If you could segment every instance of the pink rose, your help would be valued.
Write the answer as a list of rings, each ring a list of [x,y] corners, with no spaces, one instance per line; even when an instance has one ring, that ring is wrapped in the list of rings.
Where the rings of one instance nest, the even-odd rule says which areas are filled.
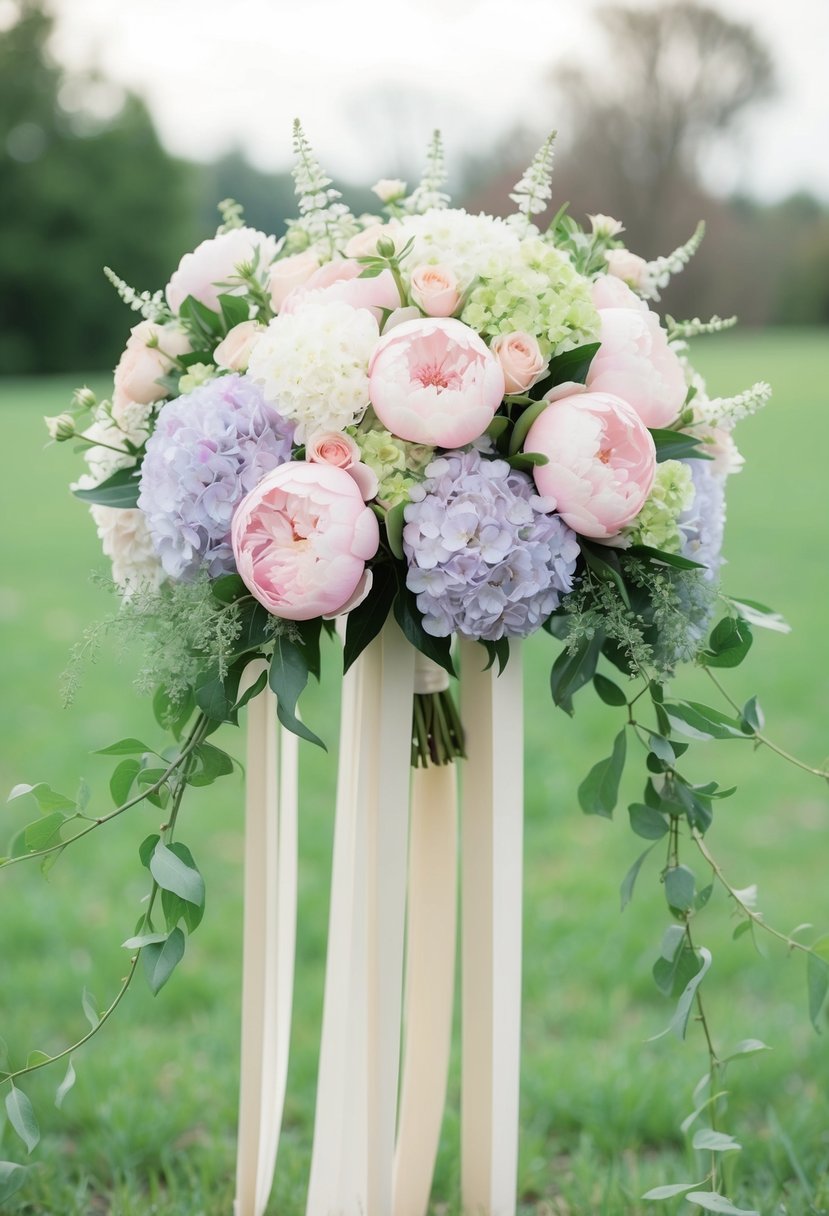
[[[268,289],[274,311],[279,312],[287,296],[295,289],[303,285],[321,266],[314,251],[306,250],[300,253],[283,258],[273,263],[269,272]]]
[[[376,496],[378,488],[378,478],[369,466],[361,461],[361,452],[355,440],[346,433],[339,431],[319,431],[306,440],[305,447],[306,460],[315,463],[324,463],[346,470],[356,483],[366,501]]]
[[[244,372],[247,368],[250,354],[259,337],[264,331],[264,327],[256,322],[249,320],[238,324],[230,329],[228,333],[215,349],[213,359],[215,365],[226,370]]]
[[[413,300],[425,314],[431,317],[450,317],[456,310],[460,302],[457,277],[451,271],[441,265],[422,265],[415,268],[411,275],[411,295]]]
[[[600,347],[593,359],[585,382],[589,391],[615,394],[629,403],[647,426],[657,428],[669,426],[678,417],[688,391],[682,367],[676,354],[669,346],[666,332],[660,326],[657,316],[649,310],[641,312],[630,308],[610,308],[600,310]]]
[[[504,396],[504,375],[499,362],[475,331],[458,320],[425,318],[398,325],[380,340],[369,363],[369,396],[378,418],[391,433],[399,438],[430,446],[459,447],[479,437],[489,424]]]
[[[400,306],[400,295],[390,270],[385,269],[377,277],[361,278],[364,267],[355,260],[347,259],[329,262],[315,272],[300,286],[294,289],[285,299],[280,311],[284,314],[294,313],[307,303],[343,302],[355,308],[365,308],[372,311],[379,324],[383,311],[391,311]]]
[[[643,299],[639,296],[621,279],[609,274],[605,274],[597,277],[593,283],[591,291],[592,301],[597,310],[613,308],[628,308],[646,312],[648,307]]]
[[[645,259],[623,248],[608,250],[605,254],[609,274],[622,280],[632,287],[638,289],[642,288],[647,277],[647,270],[648,264]]]
[[[175,358],[190,351],[190,343],[185,333],[175,325],[160,326],[153,322],[144,320],[131,329],[129,338],[114,373],[114,386],[113,403],[118,410],[128,403],[147,404],[165,398],[169,391],[159,384],[158,380],[170,372]]]
[[[338,614],[354,606],[369,591],[371,575],[364,565],[376,553],[379,543],[379,527],[373,511],[366,507],[358,487],[345,470],[326,463],[288,462],[268,473],[238,505],[232,522],[232,544],[238,571],[254,597],[275,616],[296,621]]]
[[[171,310],[176,314],[186,298],[192,296],[214,311],[219,309],[218,294],[231,292],[233,288],[223,285],[236,274],[239,264],[252,261],[259,250],[259,267],[266,270],[276,253],[276,242],[273,238],[255,229],[240,227],[220,234],[199,244],[195,250],[183,256],[166,289],[167,301]]]
[[[581,391],[552,401],[531,426],[524,444],[525,451],[547,455],[549,463],[534,467],[533,474],[540,494],[555,500],[555,508],[567,524],[583,536],[604,539],[614,536],[639,513],[652,487],[656,469],[656,452],[652,437],[636,413],[624,400],[609,393]]]
[[[535,337],[523,331],[516,331],[509,334],[497,336],[491,343],[491,349],[498,359],[504,373],[505,381],[506,394],[523,393],[535,383],[547,369],[547,363],[542,354],[538,343]]]

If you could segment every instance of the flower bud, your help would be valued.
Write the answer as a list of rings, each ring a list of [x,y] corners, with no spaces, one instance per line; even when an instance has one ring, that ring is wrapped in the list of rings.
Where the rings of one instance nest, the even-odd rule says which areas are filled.
[[[376,248],[378,253],[381,257],[388,258],[392,257],[395,252],[395,246],[394,241],[387,237],[381,237],[377,242]]]
[[[75,421],[70,413],[65,412],[57,416],[45,416],[44,419],[50,438],[58,442],[66,441],[73,438],[76,434]]]
[[[87,410],[93,409],[97,404],[97,398],[95,393],[87,386],[83,386],[78,388],[74,391],[72,401],[75,406]]]

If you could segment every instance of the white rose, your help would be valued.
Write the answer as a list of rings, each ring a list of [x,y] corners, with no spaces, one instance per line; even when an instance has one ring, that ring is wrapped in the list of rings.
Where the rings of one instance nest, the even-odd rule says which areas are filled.
[[[384,203],[389,203],[401,198],[406,194],[407,188],[407,183],[400,179],[381,179],[371,187],[372,192]]]
[[[260,334],[264,332],[264,327],[254,321],[250,320],[238,324],[232,328],[215,350],[213,358],[216,366],[234,372],[244,372],[247,368],[250,354]]]

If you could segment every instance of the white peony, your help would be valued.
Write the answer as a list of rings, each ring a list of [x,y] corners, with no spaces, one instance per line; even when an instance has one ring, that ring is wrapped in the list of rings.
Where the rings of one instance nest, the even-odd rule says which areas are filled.
[[[154,589],[159,587],[165,577],[164,570],[152,544],[144,513],[136,508],[115,508],[93,503],[89,508],[102,544],[103,552],[112,561],[112,578],[126,596],[138,589]]]
[[[231,292],[234,288],[222,285],[235,275],[240,264],[252,262],[258,250],[258,268],[266,272],[275,256],[278,246],[275,238],[251,228],[241,226],[199,243],[195,250],[184,255],[166,287],[166,297],[171,311],[177,313],[185,299],[191,295],[211,309],[218,311],[218,295],[223,292]]]

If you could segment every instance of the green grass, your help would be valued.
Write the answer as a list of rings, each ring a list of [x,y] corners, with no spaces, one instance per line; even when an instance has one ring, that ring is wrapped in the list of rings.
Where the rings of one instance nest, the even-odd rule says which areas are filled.
[[[617,886],[639,849],[622,810],[611,824],[580,815],[574,789],[618,729],[614,711],[585,698],[572,721],[552,708],[546,682],[555,647],[537,638],[527,649],[527,796],[523,1053],[520,1194],[526,1212],[615,1216],[658,1210],[637,1199],[649,1186],[703,1176],[678,1131],[707,1058],[696,1026],[684,1045],[668,1038],[647,1042],[669,1021],[670,1008],[649,977],[667,917],[655,862],[642,874],[633,904],[620,916]],[[7,1203],[8,1212],[188,1216],[230,1212],[233,1187],[241,921],[241,785],[234,776],[187,800],[179,830],[206,874],[209,907],[181,968],[157,999],[138,982],[110,1025],[76,1058],[78,1080],[60,1113],[51,1104],[63,1070],[45,1070],[24,1084],[41,1117],[43,1136],[30,1185]],[[89,752],[125,734],[159,740],[147,704],[132,692],[130,665],[111,654],[90,669],[73,708],[60,708],[58,678],[85,623],[109,613],[112,604],[87,576],[102,565],[93,528],[64,488],[76,470],[68,451],[44,447],[40,415],[60,412],[67,384],[43,380],[0,384],[5,458],[0,488],[5,526],[0,601],[4,673],[0,698],[0,790],[41,779],[70,792],[83,774],[106,809],[109,764]],[[726,589],[770,603],[793,624],[792,636],[760,635],[748,663],[727,680],[737,700],[759,692],[772,736],[784,747],[818,764],[829,753],[825,633],[829,540],[823,471],[829,439],[826,338],[816,333],[724,335],[699,345],[698,359],[715,392],[729,393],[762,376],[776,386],[774,406],[739,432],[747,467],[731,484]],[[824,1040],[807,1023],[803,961],[772,945],[760,958],[745,938],[733,943],[728,904],[715,895],[695,934],[715,954],[705,998],[718,1047],[756,1036],[774,1048],[733,1066],[727,1126],[746,1146],[731,1163],[734,1199],[768,1214],[829,1212],[829,1071]],[[135,846],[156,824],[157,812],[139,809],[68,852],[46,880],[25,864],[0,874],[0,1030],[17,1064],[34,1048],[55,1052],[86,1028],[79,998],[85,985],[105,1004],[117,988],[127,957],[118,944],[131,933],[145,888]],[[696,771],[741,788],[719,809],[710,844],[737,887],[757,882],[765,916],[785,930],[807,920],[829,931],[829,887],[825,878],[829,801],[820,782],[745,743],[700,746]],[[310,1147],[326,933],[335,760],[304,750],[297,988],[285,1128],[270,1213],[302,1213]],[[455,1210],[458,1187],[458,1061],[456,1052],[434,1191],[435,1211]],[[336,738],[336,656],[329,652],[326,677],[304,704],[307,719],[333,743]],[[9,1127],[0,1131],[0,1158],[21,1160],[22,1148]],[[26,809],[3,805],[2,839],[26,819]],[[688,695],[704,694],[704,676],[691,671],[678,682]],[[225,727],[220,742],[238,751],[239,734]],[[626,778],[625,795],[639,797],[642,777]]]

